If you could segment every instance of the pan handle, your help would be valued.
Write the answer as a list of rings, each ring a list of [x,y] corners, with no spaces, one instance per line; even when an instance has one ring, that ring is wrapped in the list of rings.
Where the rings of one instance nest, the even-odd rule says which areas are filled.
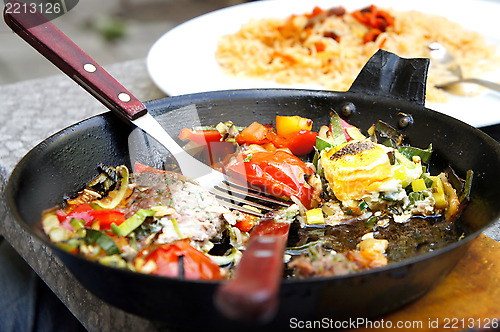
[[[217,307],[223,315],[236,321],[244,321],[256,323],[265,323],[274,318],[279,306],[279,290],[283,273],[283,257],[290,225],[286,223],[276,223],[273,218],[264,218],[252,231],[247,247],[236,269],[235,276],[228,282],[223,284],[217,289],[214,300]]]
[[[381,96],[410,101],[420,105],[424,106],[425,102],[426,83],[429,64],[430,60],[426,58],[414,58],[406,59],[381,49],[372,56],[362,69],[350,88],[348,92],[357,92],[370,95]]]
[[[7,11],[7,5],[4,11],[4,20],[9,27],[22,38],[46,58],[105,105],[109,109],[130,120],[134,120],[148,112],[145,105],[135,97],[56,27],[39,13],[28,10],[12,11]],[[9,1],[13,4],[19,4],[23,9],[22,3],[15,1]]]

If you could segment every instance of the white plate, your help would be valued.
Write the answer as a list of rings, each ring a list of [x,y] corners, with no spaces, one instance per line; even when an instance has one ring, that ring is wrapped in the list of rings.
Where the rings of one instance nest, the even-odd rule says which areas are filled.
[[[367,0],[261,0],[242,4],[215,11],[190,20],[169,31],[154,44],[147,57],[147,66],[149,74],[154,82],[162,91],[171,96],[208,91],[247,88],[292,88],[321,89],[321,87],[308,85],[284,85],[267,81],[252,79],[235,79],[224,74],[215,59],[217,43],[221,36],[237,32],[241,26],[252,18],[279,17],[287,17],[294,13],[300,14],[310,11],[316,6],[327,8],[342,5],[349,11],[362,8],[373,3],[380,7],[390,7],[398,11],[415,10],[432,14],[444,15],[468,29],[477,31],[484,35],[489,43],[500,46],[499,30],[495,28],[500,10],[500,2],[496,0],[468,0],[464,1],[448,0],[424,0],[414,1],[380,0],[373,1]],[[456,118],[477,127],[500,123],[500,93],[488,91],[479,96],[473,97],[452,96],[448,102],[436,104],[427,103],[428,107]],[[500,69],[488,78],[500,80]]]

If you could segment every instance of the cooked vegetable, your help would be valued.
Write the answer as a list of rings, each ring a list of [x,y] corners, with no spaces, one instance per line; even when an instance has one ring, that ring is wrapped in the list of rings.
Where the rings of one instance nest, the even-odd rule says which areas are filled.
[[[208,280],[221,278],[221,274],[219,266],[212,261],[209,257],[189,244],[189,240],[180,240],[173,243],[161,245],[152,249],[145,249],[139,253],[135,261],[135,265],[138,270],[150,269],[149,273],[162,276],[173,277],[179,277],[189,279],[197,279]]]
[[[301,156],[310,153],[313,149],[316,139],[317,133],[313,132],[308,129],[300,129],[300,124],[296,124],[291,130],[287,131],[282,129],[287,136],[282,136],[274,131],[272,127],[265,126],[257,122],[253,122],[250,126],[244,129],[236,138],[236,142],[241,145],[244,144],[257,144],[262,145],[270,142],[275,148],[288,148],[293,154]],[[303,121],[299,119],[298,122]],[[282,122],[285,120],[279,120]]]
[[[102,232],[95,230],[91,229],[87,229],[85,237],[83,238],[86,243],[91,244],[97,244],[105,251],[107,255],[112,255],[121,253],[118,247],[113,240],[109,236]]]
[[[97,200],[92,202],[93,207],[99,209],[97,208],[108,209],[113,209],[121,202],[125,195],[128,187],[129,174],[128,169],[124,166],[120,166],[116,168],[117,173],[119,172],[121,176],[120,185],[119,189],[113,196],[109,196],[102,200]],[[108,198],[112,198],[111,200]]]
[[[276,117],[276,128],[256,122],[245,128],[237,127],[230,121],[211,127],[184,129],[179,136],[195,144],[227,144],[232,147],[217,161],[217,167],[234,180],[260,188],[269,194],[294,203],[265,217],[266,222],[245,213],[230,210],[220,204],[216,197],[195,182],[177,173],[157,169],[141,164],[134,165],[134,172],[130,175],[126,166],[111,167],[99,166],[100,173],[76,197],[66,200],[64,206],[46,211],[42,218],[43,229],[52,241],[65,250],[109,266],[175,278],[204,279],[230,278],[244,250],[251,232],[266,232],[285,236],[290,229],[285,264],[287,277],[306,277],[345,274],[378,267],[435,249],[460,239],[463,235],[454,222],[469,199],[473,173],[469,170],[464,181],[450,168],[436,175],[429,173],[427,165],[432,155],[432,145],[425,149],[405,145],[403,135],[381,120],[370,128],[366,137],[359,129],[344,121],[332,110],[329,124],[321,127],[318,133],[312,131],[312,122],[305,118],[294,116]],[[314,156],[308,154],[314,149]]]
[[[416,179],[411,182],[413,192],[418,192],[422,191],[427,190],[427,187],[425,183],[424,179],[418,178],[420,179]]]
[[[313,175],[313,171],[301,160],[297,157],[289,153],[278,150],[273,152],[258,152],[251,155],[238,155],[229,162],[225,168],[228,175],[248,182],[256,186],[277,197],[284,197],[290,199],[295,196],[304,206],[309,207],[313,204],[315,194],[315,190],[307,183],[306,178],[309,175]]]
[[[222,137],[219,131],[215,129],[211,130],[196,130],[184,128],[179,135],[179,139],[187,139],[192,141],[200,145],[206,145],[211,142],[217,142],[221,141]]]
[[[289,138],[300,132],[302,130],[311,131],[313,123],[311,119],[304,118],[297,116],[276,116],[276,130],[278,135],[284,138]]]
[[[344,130],[344,126],[342,120],[338,115],[338,114],[333,111],[330,117],[330,131],[331,135],[329,141],[332,141],[331,142],[333,146],[337,146],[347,142],[347,139],[346,134]]]
[[[385,32],[387,28],[394,25],[394,19],[388,12],[378,9],[376,6],[372,5],[371,6],[352,12],[352,16],[365,25],[370,28],[365,34],[363,38],[364,43],[375,41],[379,35],[383,32]]]
[[[415,156],[418,156],[423,163],[428,163],[431,157],[433,151],[432,150],[432,144],[430,144],[428,148],[428,149],[423,150],[418,148],[407,146],[403,146],[398,148],[398,152],[405,156],[412,161]]]
[[[316,209],[311,209],[306,212],[306,222],[309,224],[322,224],[325,222],[324,219],[323,212],[321,208],[314,208]]]
[[[151,217],[155,215],[155,211],[151,209],[141,209],[132,216],[126,220],[118,226],[115,223],[111,224],[111,227],[114,233],[119,236],[125,236],[129,235],[129,234],[143,223],[147,217]]]

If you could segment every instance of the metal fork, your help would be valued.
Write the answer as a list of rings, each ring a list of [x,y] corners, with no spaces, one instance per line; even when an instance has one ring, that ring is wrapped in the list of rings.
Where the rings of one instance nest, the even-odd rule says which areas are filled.
[[[183,150],[155,119],[148,112],[146,106],[126,89],[115,79],[57,28],[43,16],[35,12],[28,11],[24,12],[4,12],[5,20],[9,27],[56,66],[91,94],[114,113],[131,122],[146,132],[171,152],[177,162],[184,176],[198,180],[201,186],[207,189],[219,198],[221,203],[231,208],[260,216],[277,206],[289,206],[287,203],[264,195],[258,191],[233,183],[223,174],[196,159]],[[259,213],[242,205],[255,207],[264,213]]]
[[[222,173],[214,169],[190,155],[167,133],[157,120],[152,117],[149,113],[145,114],[132,121],[135,125],[150,135],[169,151],[177,162],[182,174],[187,177],[196,179],[202,187],[207,189],[218,198],[219,202],[227,207],[261,217],[266,213],[278,207],[288,207],[292,203],[274,198],[258,190],[236,183]],[[245,206],[254,207],[262,212],[259,212]]]
[[[451,87],[456,84],[461,83],[472,83],[480,85],[488,88],[495,91],[500,92],[500,84],[490,81],[482,79],[476,78],[463,78],[461,67],[453,55],[441,44],[437,42],[434,42],[428,45],[429,52],[432,63],[436,63],[447,69],[455,78],[447,82],[441,83],[436,87],[446,89]]]

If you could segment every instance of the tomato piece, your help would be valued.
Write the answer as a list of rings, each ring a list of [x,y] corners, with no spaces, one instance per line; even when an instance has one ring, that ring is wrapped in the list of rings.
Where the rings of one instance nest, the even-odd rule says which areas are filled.
[[[245,128],[236,138],[237,144],[257,144],[262,145],[271,143],[277,148],[289,148],[293,154],[300,155],[304,155],[312,151],[315,144],[317,133],[310,131],[312,127],[312,120],[295,116],[276,116],[276,122],[277,132],[274,132],[272,128],[263,125],[257,122],[252,123],[249,127]]]
[[[234,152],[235,147],[233,143],[221,141],[222,137],[218,130],[204,130],[194,131],[188,128],[183,128],[180,133],[179,136],[180,139],[187,139],[201,146],[207,147],[204,151],[204,157],[206,162],[213,165],[220,161],[228,154]]]
[[[149,248],[143,250],[138,254],[137,258],[143,258],[147,261],[154,261],[156,264],[156,268],[151,274],[169,277],[179,277],[179,257],[183,255],[183,263],[184,275],[185,279],[206,280],[221,279],[220,267],[216,264],[207,256],[190,244],[188,239],[183,239],[170,244],[164,244],[159,246],[152,250]]]
[[[376,6],[372,5],[370,6],[353,12],[352,16],[361,23],[367,26],[369,30],[363,37],[363,42],[366,43],[377,40],[375,39],[390,26],[394,26],[394,17],[387,12],[379,9]]]
[[[390,26],[394,26],[394,17],[392,16],[387,12],[382,10],[378,10],[377,15],[381,20],[386,27]]]
[[[225,169],[227,174],[232,177],[241,181],[246,181],[266,191],[271,195],[278,197],[289,197],[296,196],[307,208],[309,208],[315,192],[306,182],[305,175],[313,175],[312,170],[299,158],[291,154],[281,150],[270,152],[258,152],[251,155],[240,154],[230,160]]]
[[[363,43],[366,43],[374,41],[378,38],[377,37],[383,32],[377,28],[373,28],[375,29],[371,29],[364,35],[363,39]]]
[[[257,122],[253,122],[250,126],[246,127],[243,131],[242,130],[236,138],[237,144],[263,144],[268,142],[267,137],[268,133],[271,129]]]
[[[76,219],[83,220],[86,225],[92,222],[95,219],[92,215],[93,208],[88,204],[80,204],[75,208],[68,213],[63,210],[57,210],[56,214],[60,222],[61,226],[70,230],[73,231],[73,228],[70,223],[71,219]]]
[[[240,231],[247,232],[251,230],[256,224],[257,223],[255,218],[247,214],[243,213],[242,212],[243,218],[235,224],[235,227],[239,229]]]
[[[222,137],[218,130],[194,130],[187,128],[183,128],[180,133],[179,136],[180,139],[188,139],[200,145],[206,145],[210,142],[219,142]]]
[[[65,209],[60,209],[56,211],[56,215],[60,223],[64,221],[69,212],[65,211]]]
[[[83,220],[85,226],[89,226],[98,219],[99,221],[100,229],[110,229],[112,222],[118,225],[124,222],[125,220],[124,214],[122,212],[115,210],[94,210],[90,205],[85,203],[86,204],[81,204],[69,212],[61,209],[55,212],[60,222],[61,226],[70,230],[73,231],[73,228],[69,222],[73,219]]]
[[[293,56],[286,54],[280,52],[274,51],[271,56],[272,59],[277,58],[279,58],[286,62],[290,63],[291,64],[295,64],[297,61]]]
[[[286,139],[275,137],[275,141],[272,140],[276,147],[284,147],[289,148],[291,152],[295,155],[300,156],[305,155],[311,152],[315,146],[317,133],[307,130],[301,130],[293,135]]]
[[[125,219],[124,213],[116,210],[94,210],[90,212],[94,219],[99,221],[99,226],[100,230],[110,229],[113,223],[117,225],[117,226],[123,223]],[[89,226],[90,223],[85,225]]]
[[[288,237],[288,233],[290,225],[289,223],[277,222],[271,219],[266,219],[261,221],[259,225],[251,232],[252,236],[256,235],[261,236],[279,236]]]
[[[312,18],[320,15],[324,13],[324,10],[321,8],[317,6],[315,6],[310,14],[306,14],[303,16],[306,16],[308,18]]]
[[[321,53],[319,52],[324,52],[326,48],[326,45],[324,43],[320,42],[316,42],[314,45],[316,50],[316,52]]]
[[[358,10],[351,13],[352,16],[361,23],[367,25],[369,24],[369,20],[368,16],[364,15],[362,11]]]

